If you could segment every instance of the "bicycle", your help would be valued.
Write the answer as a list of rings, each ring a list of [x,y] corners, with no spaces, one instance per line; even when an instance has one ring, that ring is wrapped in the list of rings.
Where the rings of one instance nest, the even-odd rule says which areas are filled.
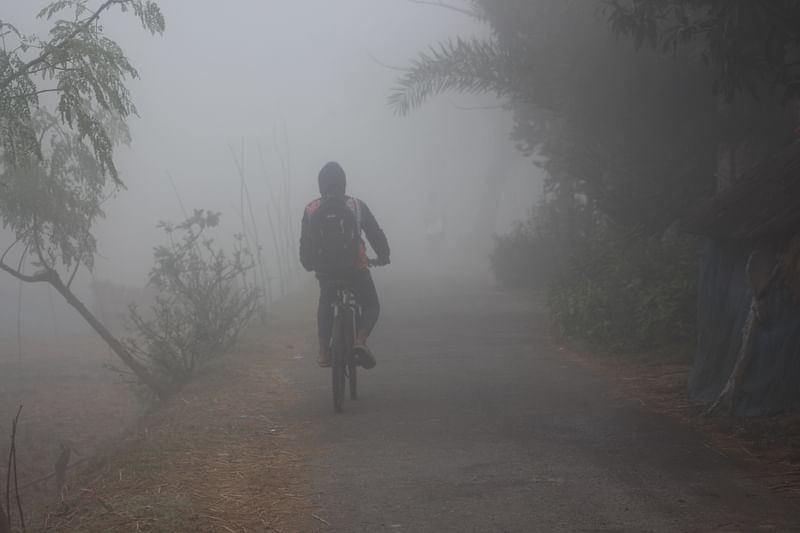
[[[349,384],[350,400],[358,400],[358,362],[355,356],[353,349],[361,309],[352,290],[350,281],[335,279],[324,282],[336,290],[336,297],[333,302],[334,322],[331,334],[330,347],[333,393],[333,404],[336,412],[342,412],[345,396],[346,384]],[[368,265],[376,266],[377,262],[371,259]]]

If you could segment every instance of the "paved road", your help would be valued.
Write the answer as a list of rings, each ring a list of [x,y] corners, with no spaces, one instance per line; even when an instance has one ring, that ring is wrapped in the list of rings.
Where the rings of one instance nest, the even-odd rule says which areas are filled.
[[[377,367],[361,378],[362,400],[348,403],[344,415],[332,414],[329,373],[316,368],[309,359],[285,361],[283,370],[301,396],[293,415],[315,428],[314,499],[315,517],[309,520],[308,530],[352,532],[562,532],[800,531],[799,507],[758,480],[751,467],[728,460],[706,447],[698,434],[666,417],[652,413],[613,394],[613,383],[589,370],[563,359],[549,347],[542,329],[543,316],[521,297],[493,290],[485,282],[459,283],[425,279],[412,284],[377,277],[384,303],[384,315],[372,343],[380,360]]]

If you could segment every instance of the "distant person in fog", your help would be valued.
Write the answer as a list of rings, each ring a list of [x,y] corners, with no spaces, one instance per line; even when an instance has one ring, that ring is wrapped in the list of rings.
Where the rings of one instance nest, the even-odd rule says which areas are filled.
[[[439,256],[442,250],[445,232],[446,221],[444,212],[438,195],[434,189],[428,196],[428,200],[425,207],[424,218],[426,237],[426,245],[429,256],[434,257]]]

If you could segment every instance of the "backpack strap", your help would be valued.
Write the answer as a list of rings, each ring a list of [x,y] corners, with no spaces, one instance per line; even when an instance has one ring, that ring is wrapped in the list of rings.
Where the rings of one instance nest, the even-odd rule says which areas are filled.
[[[355,215],[357,230],[360,238],[362,231],[362,221],[361,202],[357,198],[351,197],[347,197],[346,201],[347,205]]]

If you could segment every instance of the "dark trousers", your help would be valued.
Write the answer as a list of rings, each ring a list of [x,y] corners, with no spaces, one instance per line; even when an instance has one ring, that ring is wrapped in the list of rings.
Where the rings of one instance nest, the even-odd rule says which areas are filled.
[[[357,270],[347,276],[352,282],[351,288],[361,309],[361,313],[358,323],[358,332],[366,330],[369,335],[377,322],[380,311],[380,304],[374,283],[369,270]],[[318,334],[321,339],[330,339],[333,324],[333,304],[336,297],[336,289],[325,283],[325,279],[320,278],[320,295],[318,311]]]

